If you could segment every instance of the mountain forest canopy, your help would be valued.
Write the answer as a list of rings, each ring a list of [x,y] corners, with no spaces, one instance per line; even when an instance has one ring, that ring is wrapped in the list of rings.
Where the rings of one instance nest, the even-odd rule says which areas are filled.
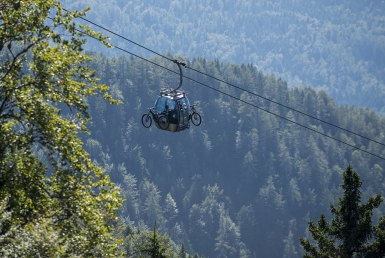
[[[198,110],[202,117],[202,125],[179,133],[171,133],[159,130],[153,126],[147,129],[142,126],[140,119],[146,108],[153,106],[161,88],[174,87],[179,81],[179,76],[138,58],[123,56],[108,58],[102,54],[94,54],[89,67],[96,70],[103,83],[109,83],[113,98],[123,101],[122,105],[107,105],[101,97],[88,98],[92,119],[90,129],[93,133],[83,139],[91,157],[104,167],[114,182],[119,182],[125,201],[121,210],[121,218],[135,228],[152,228],[156,219],[160,234],[167,234],[173,242],[176,250],[183,242],[186,252],[191,254],[196,252],[207,257],[299,257],[303,251],[299,242],[299,236],[307,236],[307,221],[327,212],[330,203],[336,203],[341,192],[340,185],[342,174],[347,164],[352,164],[365,182],[362,191],[364,200],[377,193],[384,194],[384,161],[240,102],[189,80],[185,79],[182,88],[186,91],[191,103],[199,102]],[[327,93],[307,87],[288,88],[287,83],[272,75],[263,73],[251,65],[239,65],[200,58],[190,59],[180,56],[175,57],[170,55],[170,59],[184,60],[189,66],[269,98],[380,142],[384,142],[385,120],[370,109],[347,106],[338,106]],[[383,146],[327,125],[236,89],[185,68],[185,76],[209,85],[287,118],[368,151],[384,157],[385,153]],[[174,63],[159,57],[152,57],[151,61],[178,72]],[[374,222],[384,213],[384,206],[374,211]]]
[[[362,187],[362,201],[376,194],[384,195],[384,160],[345,145],[205,87],[190,80],[184,80],[182,89],[186,91],[191,103],[199,103],[197,108],[202,117],[202,124],[179,133],[172,133],[142,126],[140,119],[146,108],[153,106],[161,88],[174,87],[179,81],[178,75],[135,57],[121,55],[114,57],[83,50],[83,35],[74,30],[71,20],[83,12],[67,13],[50,1],[34,1],[35,7],[42,11],[33,13],[31,6],[7,6],[9,11],[1,13],[1,25],[8,30],[0,30],[4,45],[1,51],[0,126],[0,195],[0,251],[3,256],[28,252],[32,256],[119,256],[134,257],[150,255],[151,251],[170,257],[300,257],[304,252],[300,244],[299,235],[310,239],[308,221],[317,219],[321,213],[330,218],[329,203],[336,204],[343,191],[339,187],[345,166],[350,163],[365,183]],[[265,73],[251,64],[238,64],[200,57],[191,58],[167,54],[169,58],[184,61],[188,66],[266,97],[379,142],[384,142],[385,119],[369,108],[358,108],[348,105],[338,105],[328,93],[308,87],[288,87],[287,82],[272,74]],[[381,145],[300,114],[190,70],[186,69],[184,75],[283,117],[385,158],[385,150]],[[150,57],[152,61],[177,72],[175,64],[159,57]],[[384,206],[379,206],[373,213],[373,221],[377,222],[384,213]],[[68,29],[67,33],[61,35],[43,22]],[[58,11],[54,19],[45,21],[51,7]],[[103,37],[89,30],[95,36],[108,45]],[[111,101],[121,105],[110,105]]]
[[[63,5],[70,10],[92,6],[87,15],[88,19],[160,53],[178,53],[191,59],[200,56],[210,59],[218,59],[222,62],[249,63],[266,72],[273,73],[287,81],[290,87],[302,85],[323,89],[333,97],[337,103],[369,107],[385,114],[385,1],[365,0],[361,1],[337,0],[312,1],[306,0],[180,0],[151,0],[147,1],[133,0],[114,0],[103,2],[92,0],[64,0]],[[132,50],[136,53],[149,57],[151,53],[111,34],[114,44]],[[107,52],[96,43],[89,46],[93,51],[102,51],[110,56],[117,56],[121,54],[114,51]]]

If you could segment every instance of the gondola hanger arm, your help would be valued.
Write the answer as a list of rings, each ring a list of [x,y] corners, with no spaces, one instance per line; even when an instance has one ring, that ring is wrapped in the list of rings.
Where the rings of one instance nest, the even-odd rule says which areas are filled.
[[[174,88],[174,92],[175,92],[182,87],[183,79],[183,74],[181,66],[186,66],[186,63],[176,60],[172,61],[177,64],[180,72],[180,81],[179,85],[175,90]]]

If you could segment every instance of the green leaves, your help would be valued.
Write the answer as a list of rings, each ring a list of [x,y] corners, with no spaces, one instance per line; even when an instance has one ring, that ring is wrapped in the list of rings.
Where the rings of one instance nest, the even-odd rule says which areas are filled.
[[[50,256],[120,256],[117,247],[120,242],[113,237],[110,222],[116,219],[116,213],[122,202],[118,189],[104,173],[102,168],[92,163],[79,138],[79,132],[87,133],[86,125],[90,119],[85,100],[88,96],[99,94],[112,103],[117,103],[108,92],[108,86],[99,83],[93,72],[85,64],[91,59],[81,52],[85,39],[85,34],[78,32],[79,27],[108,46],[101,34],[92,31],[87,27],[76,25],[72,19],[86,15],[84,11],[65,12],[57,1],[26,0],[19,7],[14,9],[7,0],[5,9],[0,11],[0,38],[3,45],[8,47],[1,52],[0,79],[0,198],[8,198],[6,209],[13,212],[8,221],[12,227],[2,230],[2,234],[8,234],[9,238],[16,237],[21,232],[38,230],[44,225],[44,229],[55,235],[56,248],[50,249]],[[2,250],[6,253],[13,248],[14,243],[11,238]],[[41,236],[25,234],[24,241],[33,241]],[[53,19],[48,19],[50,14],[57,12]],[[8,230],[18,228],[15,234]]]

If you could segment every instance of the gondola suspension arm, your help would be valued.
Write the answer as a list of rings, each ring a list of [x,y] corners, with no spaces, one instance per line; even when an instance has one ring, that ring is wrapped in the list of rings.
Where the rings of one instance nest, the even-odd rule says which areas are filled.
[[[174,92],[175,92],[182,87],[183,79],[183,74],[182,70],[181,65],[184,66],[186,66],[186,63],[178,61],[179,60],[174,60],[173,62],[177,64],[180,72],[180,81],[179,85],[175,90],[174,88]]]

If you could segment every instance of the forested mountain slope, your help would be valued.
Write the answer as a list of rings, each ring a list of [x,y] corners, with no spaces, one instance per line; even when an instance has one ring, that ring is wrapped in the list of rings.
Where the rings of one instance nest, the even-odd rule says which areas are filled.
[[[120,213],[125,222],[139,228],[151,228],[156,220],[162,233],[167,232],[178,246],[183,242],[189,253],[197,252],[207,257],[299,257],[301,253],[298,236],[306,236],[307,219],[317,219],[320,213],[326,213],[330,203],[335,203],[340,191],[341,175],[349,162],[364,181],[364,199],[378,193],[384,195],[384,161],[337,142],[185,79],[183,85],[191,103],[199,102],[198,109],[203,119],[202,125],[179,133],[171,133],[156,129],[154,125],[149,129],[143,128],[140,119],[146,108],[153,106],[161,87],[176,87],[180,81],[177,75],[138,59],[122,56],[110,59],[98,54],[90,64],[102,81],[110,85],[113,96],[123,101],[123,105],[113,106],[106,104],[102,98],[92,98],[88,100],[93,123],[89,126],[92,134],[84,137],[85,145],[93,158],[103,165],[113,181],[119,184],[126,201]],[[271,75],[264,74],[251,65],[238,65],[200,58],[191,60],[179,56],[187,62],[188,66],[212,75],[329,122],[384,143],[385,120],[369,109],[338,106],[328,94],[306,87],[289,88],[285,82]],[[185,75],[294,121],[366,150],[385,157],[384,147],[334,128],[213,80],[185,68]],[[154,62],[177,71],[176,65],[164,59],[152,58]],[[384,214],[383,206],[374,217]]]
[[[92,10],[88,13],[87,18],[147,47],[161,53],[171,52],[190,57],[203,56],[210,59],[218,59],[223,62],[248,63],[255,65],[261,70],[273,73],[281,77],[292,86],[302,85],[325,89],[338,103],[370,107],[385,114],[385,1],[359,1],[339,0],[335,1],[281,0],[266,1],[244,0],[162,0],[138,1],[113,0],[104,2],[93,0],[81,1],[65,0],[64,7],[71,9],[90,6]],[[112,37],[112,43],[148,57],[150,53],[117,37]],[[99,51],[98,46],[92,45],[94,51]],[[120,55],[120,53],[110,52],[111,55]]]

